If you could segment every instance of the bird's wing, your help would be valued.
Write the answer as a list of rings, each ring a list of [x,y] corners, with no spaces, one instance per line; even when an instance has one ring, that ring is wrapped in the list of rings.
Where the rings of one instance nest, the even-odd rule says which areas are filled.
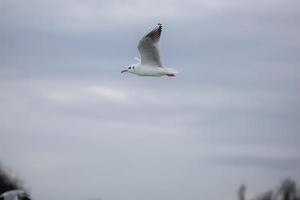
[[[158,46],[162,30],[162,25],[160,24],[158,24],[158,26],[148,33],[139,41],[138,48],[139,51],[141,56],[141,64],[155,67],[162,67]]]

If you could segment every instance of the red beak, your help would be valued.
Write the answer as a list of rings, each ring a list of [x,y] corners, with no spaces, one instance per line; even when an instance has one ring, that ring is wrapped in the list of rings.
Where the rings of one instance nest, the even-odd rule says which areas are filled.
[[[126,70],[122,70],[121,73],[127,72],[129,70],[124,69]]]

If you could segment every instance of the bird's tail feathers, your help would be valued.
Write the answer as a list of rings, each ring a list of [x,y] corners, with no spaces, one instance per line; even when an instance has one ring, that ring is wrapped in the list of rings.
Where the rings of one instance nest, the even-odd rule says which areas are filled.
[[[176,74],[180,73],[179,72],[179,71],[173,68],[163,68],[165,69],[167,73]]]

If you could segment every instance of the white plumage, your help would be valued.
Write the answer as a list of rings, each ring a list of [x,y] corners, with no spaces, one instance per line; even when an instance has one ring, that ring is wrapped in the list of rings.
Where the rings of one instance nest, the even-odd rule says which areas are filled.
[[[160,57],[159,48],[158,46],[162,30],[162,25],[159,23],[153,30],[148,33],[139,41],[138,48],[141,58],[142,59],[136,58],[135,59],[139,62],[129,66],[128,68],[122,71],[122,73],[127,72],[142,76],[174,76],[178,73],[177,70],[170,68],[164,68],[161,61]]]

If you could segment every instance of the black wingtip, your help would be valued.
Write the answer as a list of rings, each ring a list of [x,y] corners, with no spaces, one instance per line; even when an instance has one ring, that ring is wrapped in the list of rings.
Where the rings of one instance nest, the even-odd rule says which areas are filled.
[[[156,24],[158,25],[158,28],[157,28],[159,31],[160,33],[162,30],[162,24],[160,23]]]

